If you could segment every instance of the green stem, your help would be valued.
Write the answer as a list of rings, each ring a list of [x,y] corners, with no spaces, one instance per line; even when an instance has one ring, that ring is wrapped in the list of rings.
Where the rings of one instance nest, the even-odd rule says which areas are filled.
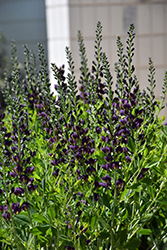
[[[117,176],[117,172],[115,168],[114,171],[114,181],[115,185],[114,194],[114,204],[113,208],[112,219],[111,227],[113,230],[114,226],[115,212],[117,200],[117,189],[116,184]],[[112,249],[114,249],[114,242],[113,235],[113,231],[111,231],[111,241]]]
[[[3,165],[3,175],[4,183],[4,187],[6,194],[7,206],[9,210],[11,217],[12,227],[14,235],[15,240],[15,244],[18,246],[18,250],[20,250],[20,245],[18,241],[18,237],[17,236],[14,222],[12,212],[11,206],[10,203],[11,205],[10,199],[7,188],[6,187],[6,179],[5,175],[6,175],[5,171],[5,167]]]
[[[10,212],[12,224],[15,241],[16,246],[17,244],[18,250],[21,250],[20,243],[19,243],[16,231],[13,217],[12,212],[11,206],[10,205],[10,201],[8,207]]]
[[[158,197],[161,191],[163,186],[165,183],[166,181],[167,183],[166,177],[165,179],[162,183],[160,187],[160,189],[156,196],[152,202],[146,210],[144,214],[145,215],[146,213],[150,213],[154,204]],[[149,219],[144,222],[146,223],[144,223],[139,227],[136,229],[135,230],[131,235],[128,240],[129,241],[136,233],[141,227],[147,223],[150,218],[147,218]],[[133,229],[139,222],[139,220],[140,222],[142,218],[140,218],[135,224],[131,230],[133,230]],[[155,214],[159,208],[158,206],[158,209],[155,210],[153,214]]]
[[[25,199],[28,204],[28,192],[26,184],[24,184],[25,195]],[[31,226],[33,229],[33,224],[29,209],[28,207],[27,211],[30,221]],[[37,249],[36,243],[37,244],[36,240],[36,236],[35,236],[31,238],[35,238],[34,239],[34,245],[35,249],[34,247],[35,250]],[[32,239],[31,240],[32,243]],[[29,245],[30,247],[30,244]]]

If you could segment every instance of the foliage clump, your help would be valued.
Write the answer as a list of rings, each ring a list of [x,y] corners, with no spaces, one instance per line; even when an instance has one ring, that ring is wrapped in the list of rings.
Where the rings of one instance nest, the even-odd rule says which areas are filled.
[[[93,250],[110,249],[165,249],[167,232],[166,222],[167,214],[167,170],[167,127],[162,125],[163,120],[158,117],[164,105],[167,88],[167,71],[165,75],[161,101],[155,100],[154,90],[155,86],[153,61],[149,58],[149,87],[142,91],[135,74],[135,68],[132,63],[134,52],[134,25],[130,26],[127,39],[126,54],[120,37],[117,38],[117,45],[118,61],[115,66],[117,80],[115,90],[113,90],[113,79],[106,54],[102,50],[101,44],[102,38],[102,27],[99,21],[96,28],[95,57],[90,71],[87,65],[86,50],[81,32],[78,33],[79,50],[81,58],[80,92],[78,92],[74,71],[74,64],[71,51],[66,46],[66,53],[69,70],[66,78],[64,66],[59,67],[52,63],[52,69],[57,82],[55,86],[57,97],[50,93],[50,84],[44,52],[41,44],[38,45],[41,65],[37,72],[34,54],[25,45],[25,65],[26,77],[24,81],[20,80],[15,44],[12,44],[13,73],[10,85],[7,73],[5,79],[7,88],[3,91],[7,105],[6,113],[0,114],[0,163],[0,239],[1,249],[58,249],[89,249]]]

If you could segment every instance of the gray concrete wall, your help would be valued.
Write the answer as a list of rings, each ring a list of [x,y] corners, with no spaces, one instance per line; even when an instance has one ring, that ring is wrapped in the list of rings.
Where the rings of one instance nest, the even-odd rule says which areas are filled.
[[[37,53],[37,43],[40,42],[42,43],[45,49],[46,55],[47,57],[47,44],[46,25],[45,4],[45,0],[0,0],[0,32],[6,37],[7,43],[7,49],[10,56],[11,41],[15,39],[17,50],[17,54],[21,63],[24,59],[23,48],[23,44],[27,44],[30,50],[33,50],[36,55]]]

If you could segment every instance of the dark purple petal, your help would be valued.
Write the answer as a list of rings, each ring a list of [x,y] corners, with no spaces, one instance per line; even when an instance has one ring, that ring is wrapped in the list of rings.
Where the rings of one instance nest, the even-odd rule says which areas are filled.
[[[107,183],[99,182],[99,186],[101,186],[105,188],[109,187],[108,186],[108,184]]]
[[[127,162],[130,163],[131,161],[131,157],[129,156],[127,156],[125,157]]]
[[[19,188],[15,188],[14,193],[15,195],[20,196],[23,194],[24,194],[25,191],[24,188],[18,187]]]
[[[94,195],[94,199],[96,203],[99,199],[99,194],[97,193],[92,194]]]

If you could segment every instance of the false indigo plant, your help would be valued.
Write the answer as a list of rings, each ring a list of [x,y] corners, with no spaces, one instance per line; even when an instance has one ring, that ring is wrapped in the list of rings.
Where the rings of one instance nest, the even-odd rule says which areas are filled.
[[[3,92],[7,105],[7,110],[0,114],[0,206],[0,249],[30,250],[45,249],[105,250],[122,249],[166,249],[167,229],[166,225],[167,211],[167,127],[163,124],[164,118],[159,118],[159,112],[164,108],[167,89],[167,71],[165,74],[161,100],[156,100],[154,95],[155,83],[154,75],[155,71],[151,57],[149,61],[149,87],[145,90],[141,90],[135,73],[135,68],[133,64],[134,46],[134,25],[130,26],[127,39],[126,52],[119,36],[117,40],[118,61],[115,65],[116,77],[116,89],[112,88],[114,83],[107,56],[102,50],[101,44],[102,38],[102,27],[99,21],[96,28],[95,51],[95,59],[90,70],[87,65],[86,50],[81,32],[78,33],[79,52],[81,57],[79,92],[74,72],[74,64],[71,51],[66,46],[66,55],[69,68],[66,77],[64,66],[59,67],[52,63],[52,69],[57,82],[55,86],[56,96],[50,93],[50,82],[48,77],[47,66],[42,46],[39,42],[39,58],[41,65],[37,72],[35,56],[25,45],[25,80],[20,81],[15,44],[12,42],[12,55],[13,67],[12,78],[7,72],[5,78],[6,88]]]

